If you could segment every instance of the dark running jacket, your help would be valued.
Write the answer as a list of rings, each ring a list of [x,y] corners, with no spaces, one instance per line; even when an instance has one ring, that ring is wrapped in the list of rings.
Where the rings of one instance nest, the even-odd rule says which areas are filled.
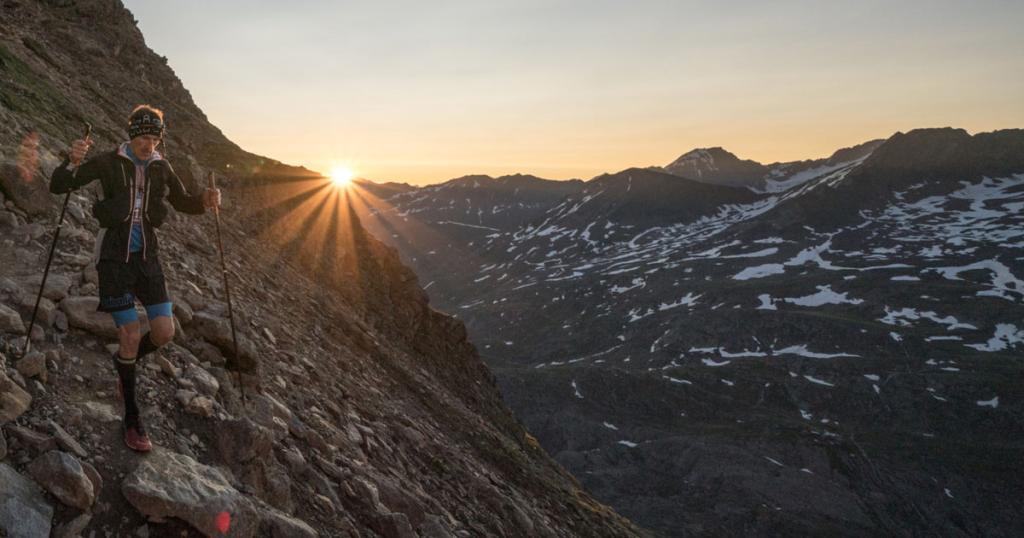
[[[100,179],[101,191],[100,199],[93,205],[92,213],[97,218],[102,229],[97,238],[97,260],[117,260],[128,262],[129,254],[133,204],[138,187],[135,178],[135,165],[128,157],[114,150],[101,154],[81,164],[75,172],[68,169],[69,160],[65,160],[54,171],[51,177],[50,192],[57,194],[66,193],[86,185]],[[142,257],[156,256],[158,252],[158,242],[154,230],[164,222],[169,210],[164,202],[165,197],[177,211],[192,214],[201,214],[205,212],[202,194],[190,195],[167,161],[158,156],[146,166],[142,214],[143,244]]]

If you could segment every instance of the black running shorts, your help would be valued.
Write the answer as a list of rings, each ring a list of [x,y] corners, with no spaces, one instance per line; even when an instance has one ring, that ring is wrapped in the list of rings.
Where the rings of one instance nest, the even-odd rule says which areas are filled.
[[[159,259],[152,255],[143,260],[141,253],[133,253],[127,263],[117,260],[101,260],[97,265],[100,303],[97,311],[112,312],[133,308],[137,299],[145,306],[169,302],[165,279]]]

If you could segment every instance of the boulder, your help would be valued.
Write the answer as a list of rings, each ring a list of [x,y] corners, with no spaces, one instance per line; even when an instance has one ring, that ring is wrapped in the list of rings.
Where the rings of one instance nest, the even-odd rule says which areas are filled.
[[[274,440],[270,431],[249,419],[244,417],[239,419],[221,421],[216,431],[216,443],[223,460],[233,465],[248,463],[253,460],[265,460],[271,456]]]
[[[117,329],[109,314],[96,311],[100,301],[98,297],[93,296],[89,297],[69,297],[60,302],[60,307],[67,315],[70,326],[101,336],[109,338],[117,338]]]
[[[78,459],[64,451],[52,450],[37,458],[28,465],[27,470],[30,476],[63,503],[81,510],[86,510],[92,505],[96,497],[96,493],[93,489],[93,485]]]
[[[83,411],[86,418],[92,422],[119,422],[121,419],[113,407],[109,404],[98,402],[90,401],[82,404]]]
[[[55,302],[59,302],[68,296],[68,291],[72,284],[71,279],[66,275],[54,273],[50,273],[47,277],[42,296]],[[33,302],[39,291],[39,288],[42,281],[42,273],[19,279],[23,289],[23,296],[30,296]]]
[[[257,423],[271,431],[276,440],[281,440],[289,434],[289,424],[292,420],[293,415],[290,409],[268,393],[250,395],[251,406],[248,416]]]
[[[18,312],[1,303],[0,306],[0,332],[4,332],[14,334],[25,334],[26,330],[26,326]]]
[[[413,527],[418,527],[424,523],[426,516],[426,509],[416,497],[408,486],[383,476],[377,483],[380,501],[391,511],[405,514]]]
[[[53,538],[80,538],[82,534],[92,519],[92,514],[86,512],[79,515],[73,519],[59,526],[53,533]]]
[[[67,432],[58,424],[51,420],[49,423],[49,427],[57,443],[62,449],[72,453],[80,458],[85,458],[88,454],[77,440]]]
[[[35,323],[44,327],[49,327],[54,324],[58,310],[53,301],[45,297],[40,297],[39,303],[36,315]],[[24,320],[31,320],[32,313],[35,308],[36,295],[29,296],[26,294],[22,294],[22,299],[19,305],[20,311],[24,316]]]
[[[7,431],[13,439],[17,439],[20,444],[25,447],[30,449],[35,453],[44,453],[53,450],[57,448],[57,442],[53,437],[26,427],[23,427],[15,424],[7,425]]]
[[[421,538],[453,538],[453,536],[445,526],[442,521],[441,517],[434,515],[428,515],[425,522],[420,528],[420,534]]]
[[[93,465],[82,460],[81,464],[86,475],[92,485],[97,498],[99,498],[101,490],[102,492],[103,481],[102,477]]]
[[[193,311],[189,304],[178,300],[173,301],[173,313],[175,317],[179,319],[182,324],[186,326],[190,324],[193,318]]]
[[[36,351],[30,353],[15,363],[15,369],[23,376],[27,378],[38,378],[45,383],[47,379],[47,371],[45,357],[43,353]]]
[[[220,388],[220,384],[214,376],[201,367],[193,365],[189,367],[185,373],[185,378],[190,379],[194,384],[199,393],[208,396],[212,396],[216,395]]]
[[[199,463],[190,457],[157,447],[124,479],[121,490],[124,496],[139,512],[152,520],[174,517],[184,521],[206,535],[221,536],[217,523],[227,518],[221,514],[226,513],[230,516],[229,534],[234,537],[269,536],[317,536],[316,532],[303,522],[288,516],[261,501],[249,499],[234,488],[220,470]]]
[[[208,418],[214,415],[214,404],[213,400],[205,396],[194,396],[191,400],[185,407],[186,411],[193,414]]]
[[[385,538],[417,538],[417,535],[413,529],[408,519],[404,514],[398,513],[384,513],[382,514],[377,514],[372,523],[373,529]]]
[[[258,526],[258,514],[253,503],[232,487],[220,470],[199,463],[190,457],[155,447],[122,482],[121,489],[124,496],[141,514],[157,522],[169,516],[181,519],[208,536],[220,535],[217,525],[219,515],[224,512],[230,515],[230,532],[232,536],[253,536]]]
[[[49,538],[54,509],[46,499],[38,485],[31,480],[23,476],[6,464],[0,462],[0,535],[10,538]]]
[[[238,339],[238,356],[236,360],[230,360],[234,355],[234,345],[229,320],[208,312],[197,312],[193,314],[192,323],[195,333],[199,336],[217,347],[228,359],[229,370],[236,370],[246,373],[254,373],[257,369],[257,362],[255,349],[251,342],[242,334],[236,331]]]
[[[17,215],[11,212],[3,210],[0,210],[0,228],[15,228],[19,226],[19,221]]]
[[[32,399],[31,395],[21,388],[4,373],[3,369],[0,369],[0,426],[14,420],[26,411],[30,406]]]
[[[319,535],[311,526],[300,520],[276,510],[267,514],[261,528],[261,534],[270,536],[274,538],[315,538]]]
[[[98,286],[98,271],[94,265],[87,265],[82,271],[82,279],[83,283],[93,284]]]

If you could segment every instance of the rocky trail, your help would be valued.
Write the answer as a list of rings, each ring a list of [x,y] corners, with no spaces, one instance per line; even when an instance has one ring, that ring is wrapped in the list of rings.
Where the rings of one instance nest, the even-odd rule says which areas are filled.
[[[632,535],[640,532],[581,491],[570,476],[554,464],[503,407],[491,376],[468,343],[462,325],[430,309],[411,272],[398,263],[396,254],[366,235],[351,243],[362,276],[351,281],[311,278],[301,256],[285,259],[261,237],[262,220],[236,214],[229,202],[224,211],[230,276],[243,356],[259,359],[259,375],[242,377],[249,400],[243,405],[235,376],[223,368],[231,343],[218,262],[212,241],[213,215],[187,219],[179,215],[161,230],[162,252],[178,328],[174,342],[141,361],[138,391],[144,419],[156,447],[152,454],[138,455],[123,445],[116,381],[111,359],[115,337],[109,316],[96,312],[96,275],[89,254],[97,227],[86,215],[88,196],[74,194],[41,305],[31,353],[19,359],[56,218],[31,216],[9,199],[0,213],[0,340],[7,371],[0,381],[4,485],[0,527],[15,536],[139,536],[218,536],[227,527],[227,536],[507,536]],[[228,187],[225,198],[250,196],[251,190]]]

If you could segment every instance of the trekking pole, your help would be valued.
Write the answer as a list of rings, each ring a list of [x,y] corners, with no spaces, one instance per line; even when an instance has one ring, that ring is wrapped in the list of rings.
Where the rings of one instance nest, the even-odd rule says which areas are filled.
[[[216,233],[222,272],[222,278],[224,286],[233,343],[233,359],[237,368],[239,358],[238,351],[238,343],[233,315],[233,310],[224,254],[220,225],[219,209],[219,205],[214,205],[214,211],[216,218]],[[246,402],[245,393],[240,371],[236,370],[237,379],[241,393],[243,408]],[[216,189],[215,172],[211,171],[209,177],[209,189]]]
[[[72,191],[70,189],[65,197],[49,252],[44,272],[27,331],[25,344],[20,357],[23,358],[27,355],[30,345],[32,332],[45,286],[55,250]],[[91,124],[86,122],[85,136],[84,140],[88,141],[91,134]],[[77,176],[77,167],[72,174]]]

